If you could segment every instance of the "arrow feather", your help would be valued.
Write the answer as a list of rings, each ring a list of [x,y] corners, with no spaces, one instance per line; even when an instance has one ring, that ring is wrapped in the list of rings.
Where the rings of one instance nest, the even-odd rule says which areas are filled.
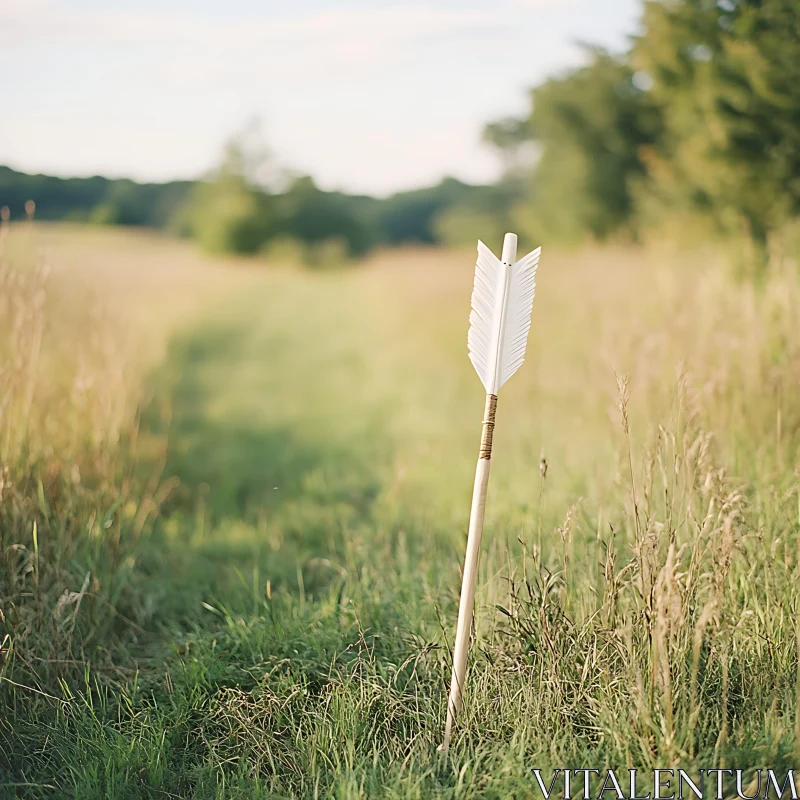
[[[517,371],[523,362],[531,323],[531,314],[536,285],[536,275],[541,249],[540,247],[511,265],[499,260],[484,243],[479,241],[468,340],[470,358],[487,392],[493,395]]]

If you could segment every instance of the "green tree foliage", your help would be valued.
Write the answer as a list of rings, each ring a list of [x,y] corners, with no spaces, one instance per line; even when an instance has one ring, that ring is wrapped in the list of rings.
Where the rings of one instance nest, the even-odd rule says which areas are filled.
[[[199,182],[194,189],[188,213],[188,232],[208,251],[214,253],[232,252],[245,254],[257,252],[268,238],[269,216],[266,196],[251,189],[236,175],[222,175],[209,182]]]
[[[374,242],[376,237],[366,222],[354,212],[348,196],[340,193],[320,191],[311,177],[305,176],[294,180],[287,192],[279,198],[279,218],[277,227],[282,234],[295,238],[311,247],[312,253],[325,250],[334,251],[337,247],[349,256],[362,255]]]
[[[14,217],[23,217],[26,200],[36,201],[38,219],[90,221],[99,224],[141,225],[160,228],[169,227],[180,234],[194,238],[211,252],[254,253],[293,240],[315,262],[333,261],[332,253],[357,256],[375,246],[413,243],[460,242],[464,219],[479,218],[483,223],[474,236],[507,224],[502,220],[521,192],[507,181],[495,186],[474,186],[449,177],[434,186],[381,198],[320,190],[309,176],[294,179],[283,192],[270,191],[261,179],[267,170],[261,152],[252,142],[235,139],[226,150],[220,166],[202,181],[147,184],[102,178],[64,179],[25,174],[0,166],[0,206],[8,205]]]
[[[209,252],[256,253],[268,239],[274,226],[271,204],[268,195],[253,184],[254,176],[261,162],[252,155],[241,138],[236,138],[227,145],[222,163],[206,180],[197,183],[192,190],[187,206],[180,216],[178,226],[195,239]]]
[[[433,243],[437,241],[436,226],[436,219],[444,210],[460,205],[467,204],[485,187],[474,187],[453,178],[445,178],[437,186],[398,193],[381,202],[377,221],[382,237],[389,243],[415,242],[424,243]]]
[[[453,201],[445,205],[435,216],[433,228],[436,241],[446,244],[461,246],[474,246],[477,237],[488,243],[498,243],[502,241],[503,234],[510,227],[509,222],[513,207],[524,198],[526,186],[509,174],[508,178],[491,187],[472,187],[461,184],[461,190],[454,196]]]
[[[589,64],[544,82],[532,91],[532,110],[527,120],[503,120],[486,128],[485,139],[511,154],[527,133],[540,149],[523,214],[535,233],[570,240],[588,233],[599,239],[624,230],[635,235],[644,228],[661,224],[671,216],[709,219],[721,232],[747,235],[763,256],[770,235],[800,213],[800,4],[795,0],[648,0],[644,5],[642,32],[629,52],[618,57],[593,48]]]
[[[652,98],[664,108],[665,135],[650,164],[651,190],[665,205],[695,211],[707,211],[724,231],[744,231],[763,248],[770,233],[800,211],[800,4],[795,0],[683,0],[676,2],[646,2],[645,7],[645,31],[635,46],[634,57],[652,82]]]
[[[284,193],[272,193],[260,179],[269,172],[269,160],[257,134],[252,127],[230,141],[220,166],[206,180],[198,183],[193,190],[180,226],[210,252],[230,252],[247,254],[270,249],[271,242],[293,240],[301,244],[308,263],[318,265],[337,263],[348,257],[361,255],[372,245],[376,237],[355,210],[363,205],[359,200],[340,193],[321,191],[310,177],[295,178]]]
[[[8,205],[14,218],[23,218],[25,202],[35,200],[37,219],[52,221],[68,219],[79,220],[93,219],[98,222],[138,226],[164,227],[189,194],[193,184],[188,181],[179,181],[162,184],[140,184],[127,180],[112,180],[100,177],[66,179],[42,175],[29,175],[0,165],[0,205]]]
[[[593,48],[589,65],[548,81],[532,91],[532,111],[527,125],[541,151],[536,167],[530,205],[530,219],[535,233],[573,240],[587,233],[603,239],[621,229],[633,230],[636,185],[646,173],[642,155],[644,148],[651,147],[658,141],[661,127],[661,112],[634,80],[634,72],[626,59]]]
[[[763,258],[770,235],[800,213],[800,3],[795,0],[648,0],[644,5],[642,30],[628,53],[617,55],[589,48],[590,63],[544,82],[531,91],[531,113],[523,120],[505,119],[487,126],[483,138],[499,149],[510,173],[522,171],[514,156],[530,138],[538,150],[526,200],[518,210],[519,217],[535,236],[570,240],[589,234],[598,239],[622,232],[635,235],[672,217],[709,220],[720,232],[747,235]]]

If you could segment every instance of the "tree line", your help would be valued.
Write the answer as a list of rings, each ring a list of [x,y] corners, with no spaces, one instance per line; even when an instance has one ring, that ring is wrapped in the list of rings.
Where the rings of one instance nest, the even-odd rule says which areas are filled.
[[[12,219],[24,218],[26,202],[34,200],[37,220],[160,228],[194,239],[209,252],[250,254],[290,250],[292,255],[310,264],[336,263],[362,255],[374,247],[410,244],[460,243],[477,235],[468,220],[472,214],[484,228],[491,218],[495,233],[503,228],[499,208],[509,206],[514,199],[504,187],[471,185],[449,177],[436,185],[380,198],[321,190],[309,176],[290,177],[279,190],[268,190],[245,166],[246,156],[237,137],[232,140],[219,167],[201,180],[150,184],[101,177],[65,178],[25,174],[0,165],[0,206],[8,209]],[[462,213],[468,215],[465,225],[460,223]]]

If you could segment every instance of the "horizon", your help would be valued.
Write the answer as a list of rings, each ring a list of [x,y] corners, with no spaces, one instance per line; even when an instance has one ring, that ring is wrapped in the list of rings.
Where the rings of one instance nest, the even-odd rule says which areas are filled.
[[[110,181],[130,181],[139,186],[162,186],[174,183],[193,183],[202,180],[205,176],[201,174],[193,178],[174,178],[161,181],[157,180],[151,181],[141,180],[125,175],[88,174],[82,175],[69,174],[63,175],[17,169],[12,165],[5,163],[0,163],[0,169],[8,169],[18,174],[33,178],[52,178],[60,180],[87,180],[98,179]],[[395,195],[413,192],[438,186],[448,181],[455,181],[465,186],[478,188],[491,186],[491,182],[481,183],[465,181],[456,176],[447,174],[441,176],[432,182],[409,187],[391,190],[385,193],[354,192],[344,189],[320,187],[313,176],[299,174],[295,177],[311,177],[317,187],[327,192],[336,192],[355,197],[364,197],[378,200],[383,199],[388,199]],[[288,184],[275,190],[275,194],[280,194],[289,189]],[[263,191],[272,192],[269,186],[259,186]]]
[[[453,178],[472,184],[492,183],[500,175],[500,161],[481,140],[482,125],[494,119],[526,113],[529,89],[548,76],[584,63],[579,40],[619,51],[638,26],[639,0],[608,0],[601,11],[591,0],[505,0],[489,11],[476,2],[392,3],[349,0],[330,12],[320,0],[298,2],[290,12],[271,1],[260,9],[254,0],[238,0],[218,9],[209,0],[102,4],[99,0],[10,0],[0,11],[0,70],[16,78],[3,84],[0,100],[7,121],[0,133],[0,162],[17,171],[59,177],[127,178],[143,184],[199,179],[217,163],[226,141],[253,119],[261,119],[265,142],[277,166],[295,174],[310,174],[322,189],[381,197]]]

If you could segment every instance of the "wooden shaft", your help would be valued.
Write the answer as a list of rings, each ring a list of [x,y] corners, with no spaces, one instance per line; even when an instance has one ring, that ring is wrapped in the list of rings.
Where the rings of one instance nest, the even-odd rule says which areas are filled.
[[[490,468],[497,399],[495,395],[487,394],[480,451],[475,476],[469,526],[453,658],[453,664],[444,739],[439,751],[446,751],[449,747],[453,722],[461,707],[466,677],[466,670],[474,608],[474,601]]]

